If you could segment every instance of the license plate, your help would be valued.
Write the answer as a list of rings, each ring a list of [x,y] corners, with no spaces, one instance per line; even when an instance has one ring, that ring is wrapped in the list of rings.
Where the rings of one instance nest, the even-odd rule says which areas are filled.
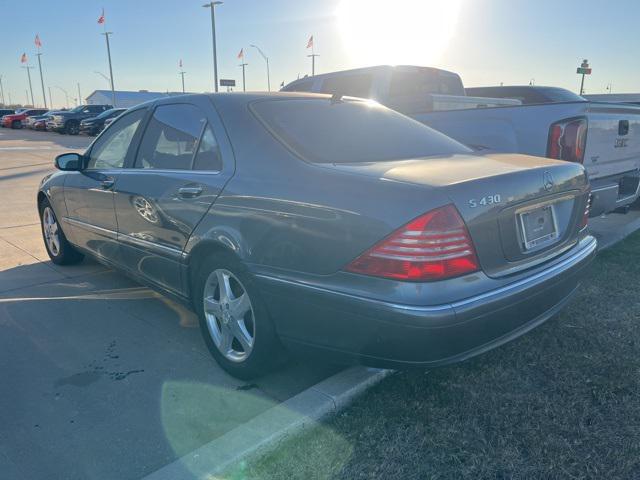
[[[525,250],[529,250],[554,241],[558,238],[558,230],[553,205],[547,205],[542,207],[530,210],[519,214]]]

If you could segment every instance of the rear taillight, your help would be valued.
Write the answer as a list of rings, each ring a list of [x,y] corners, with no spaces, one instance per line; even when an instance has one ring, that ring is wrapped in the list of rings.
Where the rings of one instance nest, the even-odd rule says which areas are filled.
[[[579,163],[583,163],[585,150],[588,124],[586,118],[581,118],[558,122],[552,125],[549,131],[548,142],[547,157],[562,160]]]
[[[447,205],[424,214],[402,227],[361,255],[345,268],[349,272],[408,281],[437,281],[470,273],[479,270],[479,264],[472,240],[461,216],[453,205]]]

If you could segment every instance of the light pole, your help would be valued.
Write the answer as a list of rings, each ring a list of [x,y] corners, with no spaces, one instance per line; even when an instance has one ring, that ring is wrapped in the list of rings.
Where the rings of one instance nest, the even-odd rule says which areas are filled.
[[[2,75],[0,75],[0,98],[1,96],[3,106],[6,105],[5,100],[4,92],[2,82]]]
[[[218,90],[218,83],[217,60],[216,40],[215,23],[215,7],[224,3],[221,1],[212,1],[202,6],[205,8],[211,8],[212,39],[213,54],[214,76],[214,90],[217,94]]]
[[[69,96],[67,91],[61,87],[59,86],[54,86],[54,88],[56,88],[60,90],[65,94],[66,102],[66,107],[69,108]]]
[[[80,85],[78,81],[77,85],[78,93],[78,101],[79,105],[83,103],[81,94]]]
[[[49,93],[49,101],[51,109],[53,110],[53,100],[51,91],[51,87],[49,85],[48,89]]]
[[[40,47],[38,47],[38,52],[36,55],[38,59],[40,77],[41,79],[42,95],[43,93],[44,108],[47,108],[47,102],[46,98],[44,82],[43,77],[41,58],[42,53],[40,51]]]
[[[269,63],[269,59],[259,47],[253,44],[249,45],[254,48],[258,51],[265,61],[266,62],[267,72],[267,76],[268,90],[270,93],[270,74]]]

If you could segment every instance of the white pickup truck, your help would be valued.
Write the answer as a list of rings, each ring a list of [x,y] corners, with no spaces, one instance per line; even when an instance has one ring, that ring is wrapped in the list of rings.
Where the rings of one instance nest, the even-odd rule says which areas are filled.
[[[528,154],[583,163],[589,176],[593,192],[591,214],[596,215],[626,208],[640,196],[640,107],[619,104],[590,102],[576,96],[575,100],[552,103],[522,105],[519,99],[472,97],[466,95],[462,81],[457,74],[433,68],[406,66],[379,66],[306,77],[288,84],[282,90],[326,93],[370,98],[409,116],[478,150]]]

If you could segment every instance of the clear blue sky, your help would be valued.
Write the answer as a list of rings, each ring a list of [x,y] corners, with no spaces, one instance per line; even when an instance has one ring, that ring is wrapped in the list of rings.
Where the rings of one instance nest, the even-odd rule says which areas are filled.
[[[537,85],[554,85],[577,90],[580,81],[574,70],[582,58],[589,58],[594,73],[586,82],[588,93],[603,93],[611,81],[615,92],[640,92],[640,67],[636,56],[640,42],[640,3],[636,0],[534,0],[352,0],[370,27],[354,24],[354,13],[346,25],[339,13],[339,4],[350,0],[227,0],[217,10],[219,77],[242,80],[237,54],[242,47],[247,53],[247,90],[266,89],[265,63],[249,45],[257,44],[270,56],[272,88],[311,72],[306,44],[309,36],[314,34],[318,73],[378,63],[405,63],[426,64],[457,71],[468,86],[499,84],[527,84],[533,77]],[[108,83],[94,71],[108,74],[106,50],[97,19],[104,6],[109,31],[113,31],[112,52],[116,90],[179,90],[178,61],[183,58],[187,90],[195,92],[212,90],[212,61],[209,10],[202,8],[203,0],[1,0],[3,43],[0,53],[0,73],[6,91],[14,101],[25,102],[26,72],[20,68],[19,57],[25,50],[36,67],[34,39],[37,32],[43,42],[42,55],[46,86],[60,86],[76,98],[78,81],[84,98],[95,89],[105,89]],[[448,42],[435,48],[434,36],[443,22],[451,22]],[[37,69],[32,71],[36,104],[42,101]],[[441,21],[442,9],[457,3],[460,8]],[[55,107],[63,104],[63,93],[53,89]],[[406,29],[403,17],[412,24]]]

